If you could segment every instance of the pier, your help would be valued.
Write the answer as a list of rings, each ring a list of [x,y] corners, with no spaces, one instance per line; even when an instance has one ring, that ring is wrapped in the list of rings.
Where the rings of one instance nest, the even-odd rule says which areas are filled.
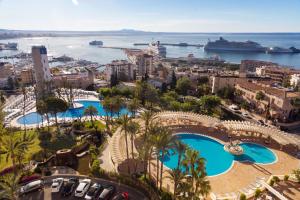
[[[118,47],[103,46],[102,46],[99,46],[99,48],[115,49],[120,50],[140,50],[142,49],[132,48]]]
[[[204,45],[200,44],[196,44],[180,43],[160,43],[161,45],[166,46],[171,46],[186,47],[198,47],[196,48],[204,47]],[[147,46],[150,44],[148,43],[134,43],[134,46]]]

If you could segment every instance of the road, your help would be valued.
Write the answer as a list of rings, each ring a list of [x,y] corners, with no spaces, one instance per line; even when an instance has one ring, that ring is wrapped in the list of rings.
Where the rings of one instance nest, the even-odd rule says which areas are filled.
[[[38,191],[27,194],[21,198],[19,199],[24,200],[62,200],[81,199],[85,199],[83,198],[78,198],[73,196],[73,195],[69,197],[61,197],[60,193],[51,193],[51,188],[52,179],[59,177],[66,178],[74,177],[78,177],[79,179],[90,178],[86,176],[65,175],[54,175],[56,176],[46,177],[44,179],[45,185],[43,190]],[[116,194],[119,192],[128,192],[131,200],[147,200],[148,198],[141,192],[135,189],[130,187],[123,184],[120,184],[115,182],[102,179],[95,178],[91,178],[93,183],[97,182],[103,185],[114,185],[116,188]]]

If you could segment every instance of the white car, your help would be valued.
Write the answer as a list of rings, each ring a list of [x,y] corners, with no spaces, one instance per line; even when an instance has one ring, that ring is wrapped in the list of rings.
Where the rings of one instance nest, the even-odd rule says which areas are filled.
[[[37,180],[32,182],[31,182],[25,185],[20,188],[20,195],[24,195],[25,194],[33,191],[42,189],[44,185],[42,180]]]
[[[53,179],[51,187],[51,191],[54,193],[59,192],[63,184],[64,180],[63,178],[55,178],[57,179]]]
[[[229,106],[230,109],[234,111],[240,110],[240,108],[236,105],[233,104]]]
[[[75,191],[75,197],[84,197],[85,194],[88,190],[91,184],[91,179],[82,179],[84,180],[80,180],[79,183],[79,184]]]

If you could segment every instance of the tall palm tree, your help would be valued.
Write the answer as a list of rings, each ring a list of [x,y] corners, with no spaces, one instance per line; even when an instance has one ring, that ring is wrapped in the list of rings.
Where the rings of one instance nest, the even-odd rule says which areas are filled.
[[[182,158],[183,154],[184,155],[187,148],[187,145],[182,142],[179,140],[174,140],[174,146],[178,154],[178,158],[177,169],[180,169]]]
[[[0,195],[0,199],[6,199],[15,200],[19,199],[18,196],[19,187],[19,183],[18,183],[21,177],[21,174],[19,174],[15,175],[11,173],[8,173],[0,177],[0,186],[1,190]]]
[[[39,115],[41,115],[42,125],[43,127],[44,119],[44,115],[47,114],[47,106],[43,100],[40,100],[36,102],[36,110]],[[49,119],[47,116],[48,126],[48,131],[49,129]]]
[[[134,154],[134,139],[139,132],[139,128],[140,128],[139,124],[136,122],[130,121],[128,125],[128,131],[130,135],[131,145],[131,152],[133,161],[135,159]],[[136,172],[137,164],[135,161],[135,167],[134,171]]]
[[[16,135],[13,133],[8,132],[5,136],[1,136],[0,144],[0,154],[5,155],[6,162],[8,162],[9,158],[12,162],[15,176],[17,173],[17,162],[18,156],[20,159],[20,156],[24,154],[24,151],[28,150],[29,146],[31,146],[33,143],[34,138],[31,134],[31,136],[27,135],[24,134],[24,136]]]
[[[93,117],[97,115],[98,114],[98,110],[93,106],[91,105],[87,107],[84,111],[84,115],[89,116],[93,127],[94,127],[94,124]]]
[[[150,124],[151,126],[151,122],[154,116],[154,112],[146,110],[146,111],[141,114],[141,117],[144,122],[145,129],[144,136],[144,141],[145,141],[148,135]]]
[[[26,106],[27,92],[26,88],[23,86],[22,87],[23,101],[23,120],[24,118],[23,122],[25,134],[26,134],[27,130],[26,129],[26,122],[25,118]]]
[[[160,154],[162,135],[160,134],[155,134],[151,135],[151,143],[152,143],[154,147],[154,151],[156,156],[156,185],[158,188],[159,176],[159,162]]]
[[[113,107],[115,114],[116,112],[119,119],[120,117],[120,112],[123,106],[124,106],[124,102],[122,98],[119,96],[117,96],[113,98]]]
[[[103,106],[105,113],[105,122],[107,131],[109,131],[109,124],[110,122],[109,113],[112,112],[111,107],[112,104],[111,99],[110,97],[107,97],[103,100],[102,105]]]
[[[138,99],[136,98],[132,99],[128,104],[128,110],[132,113],[132,117],[135,117],[136,113],[139,108],[140,104]]]
[[[174,199],[176,200],[176,196],[178,195],[179,184],[182,183],[185,178],[185,174],[179,169],[173,169],[171,170],[167,170],[168,174],[167,178],[168,178],[173,181],[174,184],[173,189]]]
[[[121,131],[124,131],[125,137],[126,151],[127,161],[129,161],[129,155],[128,144],[127,135],[129,131],[129,127],[130,119],[126,113],[124,116],[123,114],[120,120],[121,122]],[[130,173],[129,164],[128,162],[128,173]]]
[[[163,172],[163,165],[165,157],[166,156],[170,156],[170,150],[173,146],[173,139],[171,131],[166,127],[162,127],[161,132],[160,134],[162,135],[160,143],[160,152],[161,156],[160,179],[160,190],[162,190]]]

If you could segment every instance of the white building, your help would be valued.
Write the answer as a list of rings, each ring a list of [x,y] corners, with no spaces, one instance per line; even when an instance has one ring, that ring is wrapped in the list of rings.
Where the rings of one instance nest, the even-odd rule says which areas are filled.
[[[291,74],[290,84],[295,87],[300,85],[300,74],[293,74],[292,76]]]
[[[49,93],[51,89],[51,79],[52,79],[48,61],[47,52],[47,50],[45,46],[33,46],[32,49],[32,56],[35,73],[36,85],[37,98],[41,98]]]
[[[135,80],[134,79],[134,65],[130,63],[125,60],[117,60],[115,61],[111,61],[113,62],[107,65],[106,64],[105,72],[106,80],[109,81],[111,80],[112,75],[116,75],[118,80],[125,81]]]

